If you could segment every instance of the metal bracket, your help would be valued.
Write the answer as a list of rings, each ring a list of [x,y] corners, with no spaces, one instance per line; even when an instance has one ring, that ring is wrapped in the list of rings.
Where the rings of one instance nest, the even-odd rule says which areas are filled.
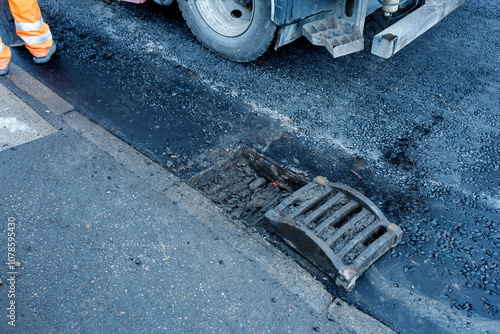
[[[427,0],[424,5],[381,32],[374,37],[371,52],[375,55],[385,58],[389,58],[404,47],[421,35],[465,2],[465,0]]]
[[[342,21],[350,22],[356,26],[362,33],[364,29],[364,25],[367,11],[368,4],[368,0],[343,0],[343,7],[344,9],[340,18]]]

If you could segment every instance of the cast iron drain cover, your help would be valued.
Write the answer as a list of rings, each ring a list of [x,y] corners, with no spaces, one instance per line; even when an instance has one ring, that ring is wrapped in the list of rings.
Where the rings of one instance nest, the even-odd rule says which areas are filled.
[[[389,222],[378,208],[367,198],[357,191],[344,185],[328,182],[325,178],[317,177],[314,181],[301,188],[288,197],[276,207],[265,214],[268,229],[280,236],[283,240],[331,277],[336,279],[336,284],[345,290],[350,291],[354,286],[356,281],[368,267],[385,253],[389,249],[396,246],[402,239],[402,231],[398,226]]]

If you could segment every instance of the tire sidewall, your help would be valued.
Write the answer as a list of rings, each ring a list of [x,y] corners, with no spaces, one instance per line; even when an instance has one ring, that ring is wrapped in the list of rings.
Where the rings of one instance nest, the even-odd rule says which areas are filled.
[[[239,36],[235,37],[229,37],[221,35],[212,29],[205,21],[199,12],[195,2],[197,0],[178,0],[179,6],[183,14],[183,17],[195,36],[208,48],[232,60],[243,62],[254,60],[265,52],[273,41],[276,30],[276,25],[271,20],[271,0],[253,0],[253,16],[252,21],[247,30]]]

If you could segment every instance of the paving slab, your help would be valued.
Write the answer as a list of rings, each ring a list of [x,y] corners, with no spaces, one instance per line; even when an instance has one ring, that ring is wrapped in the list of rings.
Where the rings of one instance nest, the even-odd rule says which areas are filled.
[[[0,84],[0,151],[14,147],[43,137],[51,134],[56,131],[51,125],[20,99],[4,86]]]

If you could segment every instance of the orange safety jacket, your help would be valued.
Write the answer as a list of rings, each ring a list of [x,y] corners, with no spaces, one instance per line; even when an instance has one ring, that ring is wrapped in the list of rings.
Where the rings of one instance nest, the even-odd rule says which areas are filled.
[[[17,34],[22,38],[25,43],[26,48],[36,57],[42,57],[46,56],[53,44],[52,35],[49,27],[43,20],[39,6],[36,0],[8,0],[11,11],[15,21],[16,29]],[[0,42],[0,69],[5,68],[10,60],[10,49]]]

